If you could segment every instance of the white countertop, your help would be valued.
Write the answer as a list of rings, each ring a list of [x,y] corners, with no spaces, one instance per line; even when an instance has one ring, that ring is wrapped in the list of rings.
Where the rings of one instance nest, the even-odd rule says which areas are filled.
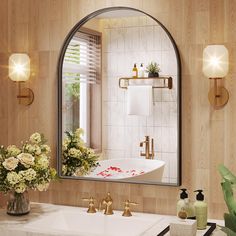
[[[88,214],[85,208],[49,204],[31,203],[31,210],[30,214],[23,216],[8,216],[5,209],[0,209],[0,236],[49,236],[53,235],[62,236],[100,236],[98,235],[107,236],[155,236],[168,226],[170,222],[177,218],[174,216],[151,214],[133,212],[133,217],[122,217],[122,211],[114,211],[114,215],[109,216],[105,216],[101,211],[94,214]],[[212,234],[215,236],[221,236],[226,235],[218,229]],[[217,220],[209,220],[209,222],[214,222],[220,225],[223,225],[223,221]],[[197,236],[201,236],[205,233],[205,229],[197,232]],[[167,233],[166,236],[170,234]]]

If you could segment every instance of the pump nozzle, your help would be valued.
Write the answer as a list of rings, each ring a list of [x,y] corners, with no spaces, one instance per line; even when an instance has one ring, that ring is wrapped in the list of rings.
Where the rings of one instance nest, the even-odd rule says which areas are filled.
[[[184,188],[181,188],[183,189],[179,189],[182,191],[180,195],[180,199],[183,199],[188,198],[188,195],[186,191],[188,190]]]
[[[204,196],[202,192],[204,191],[200,189],[199,190],[195,190],[194,192],[198,192],[198,194],[196,196],[196,200],[200,201],[204,201]]]

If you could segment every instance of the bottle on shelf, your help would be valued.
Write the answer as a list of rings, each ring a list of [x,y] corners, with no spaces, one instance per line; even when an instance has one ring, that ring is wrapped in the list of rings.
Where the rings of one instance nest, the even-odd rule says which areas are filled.
[[[134,78],[138,78],[138,70],[135,62],[132,72],[132,77]]]
[[[146,75],[144,75],[145,70],[144,69],[143,64],[142,62],[138,71],[138,75],[140,76],[137,76],[142,78]]]
[[[197,229],[201,230],[202,229],[206,229],[207,223],[207,204],[204,200],[203,190],[197,190],[193,192],[198,192],[198,194],[196,196],[196,200],[194,204],[195,211],[197,223]]]

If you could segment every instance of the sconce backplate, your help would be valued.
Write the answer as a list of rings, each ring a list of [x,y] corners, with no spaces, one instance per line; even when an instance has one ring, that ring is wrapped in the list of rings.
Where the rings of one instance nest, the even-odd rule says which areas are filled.
[[[19,104],[24,105],[31,105],[33,103],[34,99],[34,95],[33,91],[29,88],[22,88],[21,90],[20,88],[20,93],[17,97],[19,100]]]
[[[214,88],[210,89],[209,93],[208,94],[208,98],[210,103],[215,109],[219,109],[226,105],[229,99],[229,95],[228,90],[223,87],[217,87],[217,92],[218,96],[216,96],[216,90]]]

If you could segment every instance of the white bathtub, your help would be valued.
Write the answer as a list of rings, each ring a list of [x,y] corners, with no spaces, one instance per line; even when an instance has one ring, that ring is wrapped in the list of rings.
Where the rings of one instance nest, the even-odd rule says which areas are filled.
[[[112,179],[126,181],[126,180],[133,181],[139,180],[140,181],[161,181],[162,179],[165,163],[166,162],[159,160],[140,159],[117,159],[105,160],[99,161],[100,166],[99,166],[90,174],[85,177],[89,177],[103,179]]]

